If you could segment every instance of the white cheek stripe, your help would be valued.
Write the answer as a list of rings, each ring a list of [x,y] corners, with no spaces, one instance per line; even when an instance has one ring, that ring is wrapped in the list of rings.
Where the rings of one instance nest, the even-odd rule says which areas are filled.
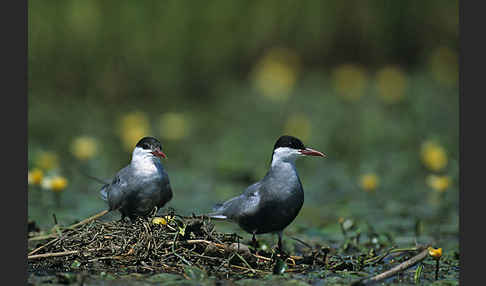
[[[286,147],[280,147],[276,149],[275,148],[273,155],[272,161],[272,165],[278,162],[294,162],[296,158],[300,156],[301,155],[299,151],[298,150]]]

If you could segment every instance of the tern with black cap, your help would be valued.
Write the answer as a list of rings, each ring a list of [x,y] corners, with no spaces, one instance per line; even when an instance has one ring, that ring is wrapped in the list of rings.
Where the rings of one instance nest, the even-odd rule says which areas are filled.
[[[133,219],[138,216],[148,216],[156,207],[159,209],[172,199],[173,195],[168,176],[161,163],[160,158],[168,158],[162,151],[161,143],[156,138],[150,137],[143,137],[136,145],[133,151],[130,164],[123,168],[116,174],[111,183],[104,185],[100,191],[102,198],[109,204],[109,211],[118,210],[121,214],[122,220],[126,217]]]
[[[213,211],[215,211],[208,216],[217,219],[226,219],[235,222],[244,230],[253,235],[253,243],[256,243],[255,234],[278,233],[278,244],[279,251],[282,252],[282,240],[283,230],[295,219],[303,205],[304,199],[304,193],[302,185],[295,166],[295,160],[300,157],[305,156],[311,156],[328,157],[323,153],[305,146],[299,139],[291,136],[284,135],[279,138],[274,145],[271,163],[270,167],[263,179],[248,187],[242,194],[216,206]]]

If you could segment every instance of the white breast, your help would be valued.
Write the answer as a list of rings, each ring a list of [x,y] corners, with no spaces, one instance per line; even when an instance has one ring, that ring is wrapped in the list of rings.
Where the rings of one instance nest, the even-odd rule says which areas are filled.
[[[132,157],[131,166],[134,172],[134,175],[139,176],[152,176],[158,174],[158,170],[154,162],[154,158],[150,151],[144,150],[137,147],[134,151]]]

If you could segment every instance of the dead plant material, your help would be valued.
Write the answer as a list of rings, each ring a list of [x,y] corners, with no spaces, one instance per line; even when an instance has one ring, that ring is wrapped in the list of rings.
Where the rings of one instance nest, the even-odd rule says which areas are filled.
[[[141,273],[153,271],[184,274],[186,267],[197,267],[212,275],[223,277],[233,276],[244,277],[249,275],[253,277],[270,273],[275,262],[276,254],[272,252],[254,254],[248,246],[238,242],[238,237],[234,234],[217,232],[209,217],[184,217],[172,213],[164,215],[166,224],[152,224],[152,217],[144,218],[139,218],[134,221],[119,221],[103,222],[93,219],[88,219],[69,227],[64,227],[58,235],[38,239],[34,236],[29,241],[28,260],[30,271],[51,271],[60,270],[97,272],[128,273],[136,272]],[[310,264],[298,262],[303,257],[292,257],[287,270],[291,272],[304,272]]]

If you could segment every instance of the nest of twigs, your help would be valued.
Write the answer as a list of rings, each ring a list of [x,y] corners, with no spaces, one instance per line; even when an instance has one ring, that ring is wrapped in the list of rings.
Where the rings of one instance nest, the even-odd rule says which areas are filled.
[[[254,277],[282,271],[291,272],[305,272],[312,266],[325,266],[327,251],[315,250],[303,256],[290,256],[278,254],[275,250],[257,252],[252,248],[240,242],[240,238],[235,234],[218,232],[208,217],[183,217],[172,212],[159,216],[158,224],[153,222],[155,217],[139,218],[134,221],[117,221],[103,222],[91,218],[69,227],[57,227],[50,235],[36,235],[29,237],[29,271],[36,272],[70,271],[75,272],[82,271],[90,273],[133,273],[160,272],[184,274],[188,267],[198,267],[210,275],[223,278],[234,277]],[[285,265],[285,269],[280,269],[278,265]]]

